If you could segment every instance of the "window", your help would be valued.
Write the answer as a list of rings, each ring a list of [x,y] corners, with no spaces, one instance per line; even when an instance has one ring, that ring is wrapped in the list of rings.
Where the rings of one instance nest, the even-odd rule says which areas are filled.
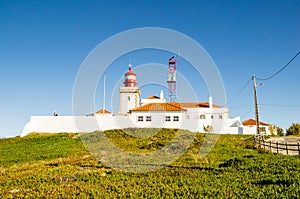
[[[173,116],[173,121],[174,121],[178,122],[179,120],[179,116]]]
[[[171,121],[171,117],[170,116],[166,116],[165,119],[165,121],[169,121],[167,122]]]
[[[213,119],[213,115],[211,115],[211,119]]]
[[[128,96],[128,101],[130,101],[130,96]]]
[[[151,116],[146,116],[146,121],[151,121],[152,117],[151,119]]]
[[[262,132],[266,132],[266,128],[264,127],[259,127],[259,131]]]
[[[219,115],[219,119],[222,119],[222,115]]]
[[[200,115],[200,119],[205,119],[205,115]]]
[[[139,122],[143,121],[143,116],[138,116],[138,120]]]

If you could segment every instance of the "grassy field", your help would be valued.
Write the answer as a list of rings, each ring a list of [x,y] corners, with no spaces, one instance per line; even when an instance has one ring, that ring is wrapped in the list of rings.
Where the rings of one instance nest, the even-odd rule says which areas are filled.
[[[175,162],[159,170],[146,173],[133,173],[120,171],[112,169],[103,164],[95,158],[85,149],[80,137],[86,135],[62,133],[64,134],[31,134],[23,138],[18,137],[5,139],[0,139],[0,198],[252,198],[298,198],[300,194],[300,161],[299,156],[288,156],[277,154],[273,154],[254,148],[252,136],[232,135],[220,135],[217,143],[210,153],[204,158],[200,159],[198,153],[206,134],[196,134],[193,143],[186,152]],[[142,153],[154,151],[163,147],[179,133],[179,131],[162,129],[159,133],[149,138],[137,138],[120,130],[105,131],[106,136],[116,145],[127,151]],[[96,132],[89,135],[96,136],[101,132]]]

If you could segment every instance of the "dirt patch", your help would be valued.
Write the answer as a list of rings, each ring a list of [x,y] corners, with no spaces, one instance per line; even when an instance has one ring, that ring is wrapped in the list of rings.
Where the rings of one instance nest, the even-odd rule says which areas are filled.
[[[299,155],[299,148],[300,138],[298,137],[272,137],[264,141],[267,142],[272,142],[273,148],[272,146],[272,148],[265,147],[266,149],[271,150],[271,151],[276,153],[277,152],[282,154],[295,155]],[[277,147],[277,143],[278,143],[279,149],[273,147]],[[286,149],[286,147],[288,149],[288,153]],[[268,146],[270,146],[269,144]]]
[[[292,143],[294,144],[300,142],[300,138],[294,137],[272,137],[268,139],[265,141],[269,141],[281,143],[289,143],[287,144]]]

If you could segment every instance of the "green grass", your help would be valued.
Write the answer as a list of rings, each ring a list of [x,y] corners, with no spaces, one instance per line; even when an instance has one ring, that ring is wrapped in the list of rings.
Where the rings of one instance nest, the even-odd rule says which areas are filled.
[[[0,165],[3,166],[8,166],[20,163],[26,163],[35,162],[38,160],[49,160],[59,158],[63,158],[84,152],[84,147],[81,142],[80,138],[74,134],[59,134],[55,135],[51,134],[29,134],[31,135],[23,138],[18,137],[6,139],[0,139],[0,150],[1,148],[0,156],[1,154]]]
[[[257,198],[297,198],[300,194],[300,161],[299,156],[289,156],[273,154],[254,148],[252,136],[232,135],[220,135],[217,144],[206,157],[201,159],[197,156],[206,134],[196,134],[193,143],[186,152],[174,163],[156,171],[145,173],[132,173],[115,170],[108,167],[93,157],[85,148],[81,141],[80,136],[96,136],[102,132],[96,132],[88,134],[31,134],[23,138],[18,137],[5,139],[0,139],[0,198],[129,198]],[[105,131],[106,136],[117,146],[125,150],[140,153],[152,152],[165,146],[177,135],[182,131],[162,129],[156,134],[149,138],[140,138],[134,137],[134,133],[140,133],[146,130],[129,129],[130,135],[119,130]]]
[[[105,131],[105,134],[110,140],[113,143],[117,146],[125,150],[140,153],[154,151],[161,148],[166,145],[174,138],[177,131],[178,130],[156,129],[148,129],[148,131],[153,131],[158,133],[153,133],[154,135],[146,139],[138,135],[143,133],[146,129],[126,129],[123,131],[117,130],[113,130]]]

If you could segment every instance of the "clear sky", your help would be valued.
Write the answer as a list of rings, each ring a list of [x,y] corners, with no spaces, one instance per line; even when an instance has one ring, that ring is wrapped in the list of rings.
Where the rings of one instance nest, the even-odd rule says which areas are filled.
[[[52,115],[55,109],[60,115],[72,115],[72,98],[73,86],[79,67],[91,50],[104,40],[115,34],[132,28],[149,27],[160,27],[172,29],[186,34],[201,44],[210,55],[218,67],[223,78],[228,100],[233,99],[254,73],[261,78],[270,76],[288,62],[300,49],[300,1],[293,0],[271,1],[139,1],[49,1],[45,0],[37,1],[18,0],[12,1],[1,0],[0,6],[0,137],[19,135],[25,125],[33,115]],[[264,86],[258,88],[258,96],[261,120],[265,122],[278,125],[283,128],[287,128],[292,122],[300,122],[300,94],[299,90],[300,80],[300,56],[279,74],[273,78],[264,82]],[[231,116],[241,116],[241,120],[254,118],[253,88],[251,82],[228,106]],[[149,51],[145,51],[121,58],[116,62],[124,68],[117,68],[110,74],[117,74],[119,78],[127,69],[129,58],[134,66],[146,63],[158,63],[167,62],[169,54]],[[146,98],[148,94],[159,94],[159,88],[143,87],[142,92]],[[102,100],[100,83],[95,104],[95,109],[101,108]],[[200,101],[206,101],[209,95],[205,89],[198,93]],[[186,73],[183,62],[178,67],[179,72]],[[108,92],[113,89],[108,76],[107,87]],[[108,105],[107,110],[115,109]],[[108,98],[106,103],[113,100]]]

